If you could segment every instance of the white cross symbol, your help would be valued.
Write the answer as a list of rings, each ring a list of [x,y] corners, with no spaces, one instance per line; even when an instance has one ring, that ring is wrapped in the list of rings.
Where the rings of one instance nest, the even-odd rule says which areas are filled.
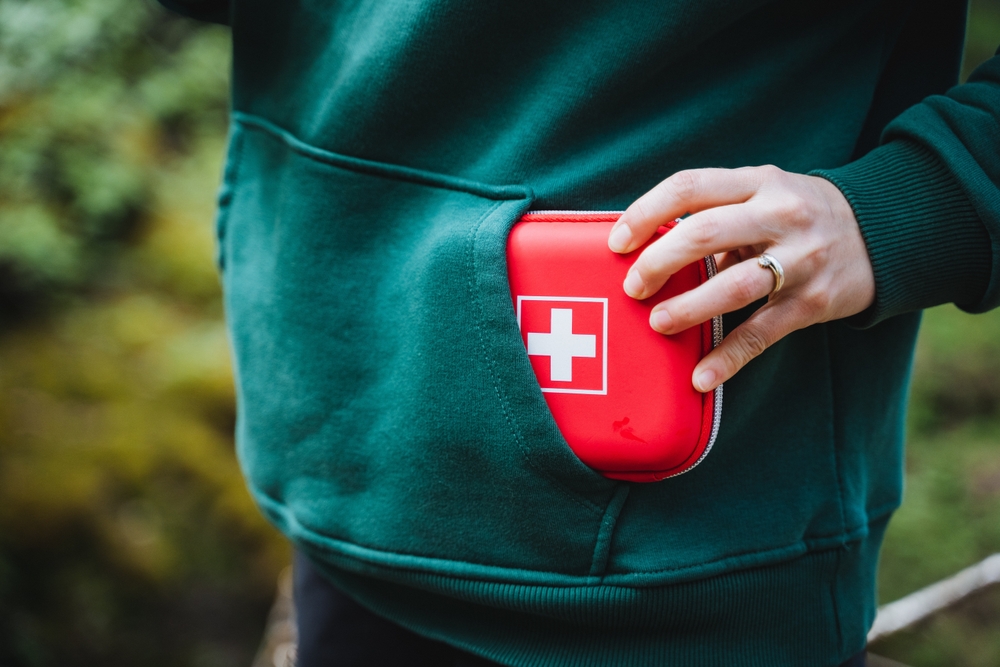
[[[572,334],[572,309],[551,308],[550,313],[550,333],[527,333],[527,355],[550,356],[550,381],[572,381],[572,361],[574,357],[596,357],[596,335]]]

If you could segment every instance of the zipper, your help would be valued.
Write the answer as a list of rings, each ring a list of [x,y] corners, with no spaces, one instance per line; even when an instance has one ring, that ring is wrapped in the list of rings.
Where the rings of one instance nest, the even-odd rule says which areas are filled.
[[[570,222],[615,222],[625,211],[592,211],[570,210],[532,210],[524,213],[521,219],[527,221],[545,221],[544,218],[555,216],[571,218]],[[721,422],[723,399],[723,385],[720,384],[713,392],[713,416],[710,436],[705,448],[697,461],[683,470],[661,478],[666,479],[681,475],[695,468],[707,457],[717,438]],[[713,349],[721,343],[724,336],[722,315],[712,317],[712,329]],[[704,258],[706,273],[709,279],[717,275],[718,269],[714,256],[710,255]],[[673,223],[680,223],[680,218]]]
[[[696,467],[706,458],[716,441],[721,423],[724,384],[720,384],[713,392],[713,416],[710,437],[700,457],[690,466],[676,473],[663,477],[667,479],[681,475]],[[713,349],[722,343],[723,336],[723,319],[720,314],[712,318],[713,338]],[[714,256],[710,255],[704,258],[708,277],[710,279],[718,273],[717,265]]]
[[[522,220],[531,221],[546,221],[546,218],[554,217],[569,218],[571,222],[615,222],[625,211],[591,211],[569,210],[532,210],[523,214]]]
[[[523,215],[553,215],[557,214],[566,215],[598,215],[603,216],[622,215],[625,211],[599,211],[573,210],[553,209],[555,210],[529,210]]]

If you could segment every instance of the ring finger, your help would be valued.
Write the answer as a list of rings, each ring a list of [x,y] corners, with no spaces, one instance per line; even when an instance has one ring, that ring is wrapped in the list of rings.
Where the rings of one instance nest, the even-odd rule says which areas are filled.
[[[771,294],[776,286],[775,275],[770,269],[759,265],[755,257],[732,266],[698,287],[660,303],[651,310],[650,324],[653,329],[664,334],[677,333],[724,313],[732,312]]]

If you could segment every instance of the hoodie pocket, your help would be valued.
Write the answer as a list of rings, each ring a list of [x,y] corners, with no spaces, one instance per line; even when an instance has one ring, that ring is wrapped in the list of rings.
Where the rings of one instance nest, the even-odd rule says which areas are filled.
[[[238,449],[251,489],[264,511],[291,537],[315,548],[357,559],[424,568],[457,561],[489,567],[584,576],[589,573],[602,516],[616,485],[580,463],[558,432],[537,385],[520,338],[507,283],[505,249],[508,230],[531,203],[531,191],[519,186],[494,186],[331,153],[306,144],[259,118],[237,117],[238,165],[229,165],[225,213],[220,231],[227,309],[236,364],[239,405]]]

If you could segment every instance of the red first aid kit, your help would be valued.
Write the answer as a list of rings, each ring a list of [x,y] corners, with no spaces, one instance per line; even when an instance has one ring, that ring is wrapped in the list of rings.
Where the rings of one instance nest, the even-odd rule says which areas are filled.
[[[613,252],[606,245],[610,229],[621,213],[543,211],[525,214],[512,228],[507,245],[508,276],[519,328],[540,387],[555,420],[570,447],[583,462],[608,478],[649,483],[684,473],[705,459],[718,433],[722,404],[722,386],[704,395],[693,389],[691,378],[696,364],[722,339],[721,316],[670,337],[655,332],[648,323],[652,306],[699,285],[716,273],[713,257],[688,265],[672,276],[658,293],[640,302],[625,295],[621,284],[642,248],[624,256]],[[677,222],[661,228],[653,240],[668,232]]]

